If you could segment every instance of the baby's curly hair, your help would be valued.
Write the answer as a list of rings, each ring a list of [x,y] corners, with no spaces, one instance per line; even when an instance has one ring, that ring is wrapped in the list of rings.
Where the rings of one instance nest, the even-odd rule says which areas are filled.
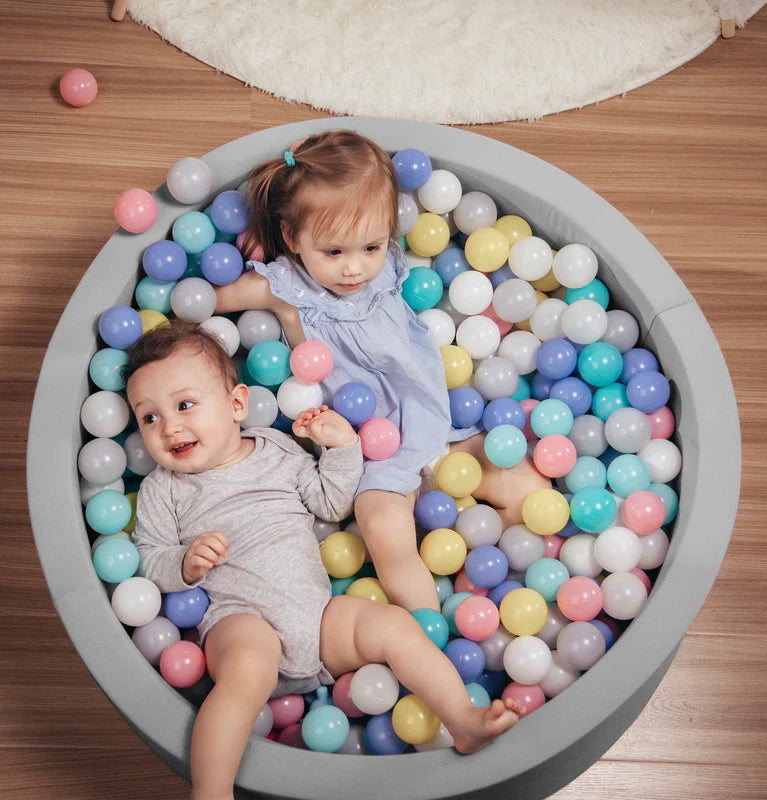
[[[197,324],[174,318],[168,324],[164,324],[145,333],[134,346],[127,351],[128,361],[122,370],[122,376],[126,383],[137,370],[146,365],[167,358],[179,348],[188,348],[194,355],[203,354],[220,375],[227,389],[231,389],[240,382],[233,362],[217,337]]]

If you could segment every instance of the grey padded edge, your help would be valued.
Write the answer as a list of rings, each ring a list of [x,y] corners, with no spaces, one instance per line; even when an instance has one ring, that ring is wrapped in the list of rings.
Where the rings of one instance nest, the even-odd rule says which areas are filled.
[[[238,184],[256,162],[278,155],[294,141],[320,129],[350,127],[372,137],[390,152],[416,146],[429,154],[435,166],[452,169],[470,189],[488,191],[504,213],[518,213],[556,247],[575,240],[591,246],[599,257],[601,274],[617,303],[637,316],[648,345],[653,346],[674,384],[680,443],[685,459],[682,481],[683,501],[669,554],[650,599],[624,635],[605,657],[571,687],[482,751],[467,759],[450,750],[394,757],[370,756],[347,758],[296,750],[265,740],[250,740],[238,777],[241,797],[339,798],[350,797],[391,798],[496,797],[501,785],[509,797],[544,797],[562,786],[594,762],[631,724],[665,673],[684,633],[706,597],[726,550],[737,506],[740,455],[735,401],[726,367],[710,328],[681,281],[643,235],[608,203],[567,174],[523,152],[480,135],[438,125],[397,120],[352,117],[306,121],[264,130],[228,143],[203,157],[216,175],[216,192]],[[35,540],[51,594],[73,643],[102,689],[147,744],[174,769],[188,777],[188,748],[195,710],[145,662],[112,612],[105,589],[92,569],[75,465],[77,452],[86,438],[78,425],[79,407],[87,395],[87,366],[97,347],[96,328],[100,312],[117,303],[129,303],[140,272],[140,255],[151,242],[166,236],[179,213],[198,207],[175,203],[164,186],[155,191],[160,216],[151,230],[137,236],[118,231],[106,244],[80,282],[55,331],[41,370],[31,417],[28,454],[28,494]],[[50,479],[38,470],[52,452],[73,466]],[[729,466],[726,474],[715,466],[712,454]]]

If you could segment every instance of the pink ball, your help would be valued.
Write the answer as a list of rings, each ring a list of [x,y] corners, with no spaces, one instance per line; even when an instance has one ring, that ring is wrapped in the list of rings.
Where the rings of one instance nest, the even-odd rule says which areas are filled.
[[[154,198],[145,190],[134,188],[123,191],[116,200],[114,208],[114,215],[119,225],[129,232],[134,233],[141,233],[151,228],[158,216],[158,209]]]
[[[243,247],[247,232],[246,230],[238,234],[235,243],[236,247],[239,249],[246,260],[258,261],[263,263],[265,259],[265,254],[263,248],[260,244],[257,244],[247,253],[243,251]]]
[[[198,682],[202,677],[205,671],[206,664],[203,652],[197,644],[183,639],[168,646],[161,654],[159,666],[162,677],[172,686],[176,688],[187,688]]]
[[[456,608],[454,619],[456,627],[464,638],[474,641],[484,641],[494,634],[498,629],[500,622],[499,608],[489,598],[476,595],[463,600]]]
[[[457,575],[454,582],[454,592],[468,592],[480,596],[487,597],[490,593],[490,588],[479,587],[472,583],[467,577],[464,569],[461,569]]]
[[[649,595],[652,588],[652,584],[647,574],[643,570],[638,567],[636,567],[629,571],[641,579]]]
[[[567,437],[559,434],[551,434],[545,436],[538,441],[534,448],[533,457],[534,464],[540,473],[547,477],[554,478],[562,477],[571,471],[575,464],[577,456],[575,446]]]
[[[299,721],[303,715],[305,706],[303,696],[292,694],[271,699],[267,702],[273,713],[273,728],[283,729]]]
[[[303,740],[301,723],[293,723],[282,730],[277,739],[277,741],[282,744],[302,749],[307,749]]]
[[[91,103],[96,97],[98,90],[97,81],[93,74],[83,68],[75,68],[64,73],[60,79],[59,88],[62,97],[70,106],[82,107]]]
[[[556,602],[563,615],[573,621],[588,621],[596,617],[602,609],[602,589],[593,579],[583,576],[574,576],[565,581],[560,587],[557,593]]]
[[[317,383],[325,379],[331,371],[333,366],[333,357],[329,348],[324,344],[316,340],[308,340],[297,345],[290,355],[290,367],[295,377],[299,380],[306,383]]]
[[[502,699],[512,698],[520,702],[525,706],[525,712],[520,716],[525,716],[540,707],[547,701],[544,693],[538,684],[527,685],[513,681],[506,686],[501,695]]]
[[[621,507],[621,514],[624,525],[638,535],[652,533],[662,526],[666,514],[665,505],[659,496],[649,491],[639,491],[631,494],[624,501]]]
[[[386,459],[393,455],[400,445],[400,434],[396,425],[387,418],[373,417],[362,425],[358,431],[361,442],[363,456],[369,459],[378,461]]]
[[[491,305],[479,314],[485,316],[495,322],[500,332],[501,336],[504,336],[512,330],[513,323],[501,319],[496,313],[491,303]]]
[[[549,558],[558,559],[561,548],[566,538],[554,533],[553,535],[543,536],[544,546],[545,547],[543,557]]]
[[[333,702],[348,718],[357,718],[365,716],[365,713],[360,710],[353,702],[351,698],[349,689],[351,681],[356,672],[352,671],[341,675],[336,681],[333,687]]]
[[[520,404],[526,416],[526,423],[522,430],[527,441],[533,441],[539,438],[535,434],[530,425],[530,416],[532,411],[537,405],[539,401],[533,398],[527,398],[520,401]]]
[[[668,439],[674,431],[675,427],[675,418],[673,413],[666,405],[654,411],[646,414],[651,424],[651,438]]]

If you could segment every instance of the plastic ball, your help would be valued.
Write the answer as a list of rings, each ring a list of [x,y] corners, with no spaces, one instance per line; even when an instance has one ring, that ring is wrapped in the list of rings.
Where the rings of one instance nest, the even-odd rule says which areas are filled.
[[[519,240],[512,245],[508,257],[508,262],[512,271],[518,278],[528,281],[540,279],[547,274],[552,265],[553,257],[552,250],[549,244],[541,238],[534,236],[529,236]]]
[[[378,755],[396,755],[404,753],[409,745],[399,738],[394,731],[392,721],[392,712],[385,713],[373,716],[366,724],[364,737],[365,743],[372,753]]]
[[[443,651],[455,667],[464,683],[468,683],[476,680],[485,668],[485,659],[483,651],[477,643],[464,638],[457,638],[448,642]]]
[[[638,565],[642,553],[639,537],[627,528],[620,526],[611,526],[600,533],[596,540],[594,548],[594,557],[607,572],[628,572]]]
[[[504,215],[496,220],[494,226],[504,233],[512,245],[521,239],[532,235],[532,230],[528,222],[521,217],[516,215]]]
[[[116,586],[111,598],[111,605],[119,621],[126,625],[135,627],[145,625],[157,616],[161,606],[161,595],[157,586],[145,577],[135,576],[123,580]],[[105,545],[101,545],[96,552],[97,553]]]
[[[418,525],[428,532],[440,528],[451,528],[457,520],[458,513],[455,501],[449,494],[438,490],[431,490],[420,495],[416,501],[414,511],[415,518]]]
[[[424,310],[418,314],[419,319],[428,327],[434,342],[440,348],[451,344],[455,337],[456,328],[455,324],[451,318],[446,312],[436,308]]]
[[[143,189],[133,188],[124,191],[117,197],[114,207],[114,215],[117,222],[123,229],[131,233],[143,233],[153,226],[158,216],[158,210],[154,197]]]
[[[286,728],[298,722],[304,714],[305,704],[303,697],[299,695],[292,694],[270,699],[267,703],[272,712],[274,727],[278,729]]]
[[[495,353],[499,346],[501,337],[499,328],[493,321],[482,315],[475,315],[466,318],[458,326],[456,332],[456,344],[466,350],[473,359],[483,359]]]
[[[580,670],[572,666],[565,661],[557,650],[552,650],[552,662],[547,674],[538,684],[547,697],[551,698],[555,697],[576,681],[581,674]]]
[[[485,273],[495,271],[505,264],[509,255],[510,244],[506,236],[498,229],[491,227],[479,227],[471,231],[464,246],[465,257],[469,264],[475,269]]]
[[[639,327],[637,321],[629,312],[619,309],[615,309],[607,312],[608,325],[602,336],[602,340],[614,345],[622,354],[635,346],[639,336]]]
[[[432,268],[439,276],[442,281],[444,286],[448,287],[456,276],[471,269],[464,252],[461,248],[448,246],[433,258]]]
[[[180,203],[191,204],[200,202],[206,198],[211,190],[213,179],[212,171],[205,161],[191,157],[184,157],[175,162],[169,169],[167,175],[167,188],[172,197]]]
[[[464,564],[467,553],[466,543],[456,531],[445,528],[438,528],[428,533],[422,541],[419,550],[420,555],[426,566],[431,572],[440,575],[450,575],[458,571]]]
[[[503,531],[503,522],[500,515],[492,506],[477,504],[460,512],[454,524],[446,527],[453,527],[459,533],[466,542],[469,548],[474,548],[484,545],[496,545]]]
[[[502,339],[498,349],[498,355],[510,360],[521,376],[532,372],[537,368],[536,361],[538,349],[541,345],[541,341],[529,331],[519,330],[514,330]]]
[[[176,688],[187,688],[198,682],[204,674],[206,665],[204,654],[200,647],[192,642],[181,640],[170,645],[165,649],[160,657],[159,665],[161,674],[168,683]]]
[[[493,588],[505,579],[509,568],[508,561],[502,550],[492,545],[478,545],[467,554],[464,568],[467,576],[472,583],[483,588]]]
[[[668,536],[663,529],[658,529],[650,533],[640,536],[641,555],[637,566],[641,569],[645,570],[656,569],[662,565],[668,552],[670,544]]]
[[[381,714],[392,709],[399,697],[400,686],[396,677],[389,667],[383,664],[374,663],[363,666],[356,671],[349,684],[349,691],[350,697],[355,706],[366,714]]]
[[[553,273],[561,285],[570,288],[580,288],[591,282],[597,276],[598,264],[596,256],[591,249],[581,244],[573,243],[562,247],[557,253],[553,260]]]
[[[362,577],[352,582],[350,586],[346,589],[345,594],[349,596],[358,597],[366,599],[383,604],[389,604],[389,599],[380,583],[376,578],[368,577]]]
[[[158,666],[162,652],[170,645],[180,640],[180,633],[177,627],[167,618],[159,616],[145,625],[136,627],[131,637],[133,642],[149,663],[153,666]]]
[[[89,377],[98,388],[107,391],[117,392],[125,388],[125,382],[122,376],[122,368],[128,363],[128,356],[123,349],[109,347],[98,350],[92,357],[89,364]]]
[[[449,391],[448,395],[452,426],[456,428],[468,428],[478,423],[482,416],[485,406],[483,396],[475,389],[468,386],[459,386]]]
[[[548,606],[542,595],[534,589],[524,587],[510,590],[500,602],[499,611],[501,623],[512,634],[516,636],[532,635],[538,633],[545,624],[548,613]]]
[[[398,152],[391,158],[399,184],[403,191],[409,191],[421,188],[429,179],[432,173],[432,165],[428,156],[420,150],[413,148],[407,148]]]
[[[511,681],[504,690],[501,696],[503,700],[509,698],[516,700],[524,705],[525,709],[520,716],[525,716],[543,705],[546,701],[546,697],[543,691],[538,684],[529,685]]]
[[[482,424],[486,431],[490,431],[496,426],[505,424],[514,426],[522,430],[526,423],[526,418],[525,413],[519,402],[508,397],[500,397],[489,402],[484,408],[482,415]]]
[[[674,414],[667,405],[647,414],[651,424],[651,438],[654,439],[658,438],[667,439],[672,435],[676,427]]]
[[[623,362],[621,354],[614,346],[604,342],[594,342],[585,346],[578,356],[577,367],[581,378],[589,384],[598,387],[605,386],[616,381],[620,375],[623,367]]]
[[[120,395],[114,392],[102,390],[89,395],[82,404],[80,412],[80,419],[84,427],[92,436],[110,438],[116,436],[124,430],[129,422],[130,412],[126,400]]]
[[[610,302],[610,296],[609,291],[603,282],[596,278],[581,288],[567,288],[565,294],[565,301],[570,305],[580,300],[587,299],[596,302],[605,312]]]
[[[440,353],[442,357],[446,380],[447,389],[451,390],[463,385],[471,378],[473,369],[473,363],[471,357],[467,351],[462,348],[455,345],[448,345],[440,347]]]
[[[365,716],[365,713],[358,708],[352,701],[350,693],[350,685],[355,673],[353,672],[347,672],[337,678],[333,686],[332,697],[334,705],[340,709],[347,717],[354,718]]]
[[[278,408],[286,417],[292,420],[296,419],[303,410],[310,408],[317,408],[322,404],[323,396],[321,387],[316,383],[305,383],[294,377],[288,377],[280,384],[276,397]]]
[[[372,418],[376,407],[375,397],[371,389],[365,384],[358,382],[348,382],[340,387],[335,393],[333,399],[333,409],[353,425],[361,425]]]
[[[565,476],[565,484],[569,492],[574,493],[585,488],[605,488],[606,484],[606,468],[599,459],[593,456],[579,456],[571,470]]]
[[[411,192],[400,192],[398,198],[398,213],[397,236],[404,236],[412,229],[416,222],[419,212],[418,205],[415,198]]]
[[[437,488],[455,498],[464,497],[473,493],[480,485],[482,474],[481,466],[475,457],[465,452],[455,451],[444,456],[438,463],[434,471]]]
[[[283,342],[275,340],[264,340],[255,344],[249,351],[246,362],[248,371],[255,381],[264,386],[276,386],[283,383],[289,377],[290,371],[289,361],[290,357],[290,350]]]
[[[454,588],[455,592],[468,592],[473,595],[485,597],[489,596],[490,589],[477,586],[468,578],[465,572],[465,569],[461,569],[455,577],[454,582]]]
[[[578,355],[572,343],[565,338],[555,337],[541,343],[535,354],[535,367],[545,376],[556,381],[567,377],[576,369]]]
[[[323,343],[316,340],[307,340],[297,345],[291,353],[289,363],[294,376],[299,380],[305,383],[315,383],[323,381],[331,372],[333,365],[333,357],[329,348]]]
[[[213,223],[218,230],[227,234],[240,234],[245,230],[248,220],[248,211],[245,198],[242,193],[235,190],[227,190],[218,194],[214,199],[210,207],[210,214]]]
[[[534,289],[528,282],[518,278],[511,278],[502,282],[494,288],[492,296],[492,308],[499,318],[507,322],[518,323],[528,319],[535,312],[537,305],[537,297]]]
[[[190,277],[182,280],[176,284],[171,294],[171,307],[176,316],[188,322],[200,323],[212,316],[216,305],[216,296],[215,291],[210,283],[202,278]]]
[[[138,312],[142,322],[142,333],[145,334],[154,329],[168,324],[168,319],[166,315],[158,311],[151,309],[143,309]]]
[[[628,399],[625,385],[619,382],[615,382],[599,388],[594,391],[591,403],[591,408],[594,415],[605,421],[615,411],[620,408],[626,408],[630,405]]]
[[[301,727],[301,733],[304,742],[310,750],[319,752],[332,753],[337,751],[342,747],[348,736],[350,728],[349,720],[341,710],[331,705],[323,705],[311,709],[304,718]]]
[[[124,350],[136,343],[143,333],[141,318],[136,310],[124,305],[116,305],[103,312],[99,319],[99,333],[104,342],[111,348]]]
[[[172,239],[181,246],[187,254],[200,254],[215,241],[216,231],[213,223],[204,213],[196,211],[190,211],[178,216],[172,227]]]
[[[510,397],[517,388],[519,377],[517,371],[508,359],[498,356],[484,359],[476,368],[474,374],[474,385],[484,398],[489,401],[503,397]]]
[[[421,699],[413,693],[402,698],[397,702],[392,711],[392,727],[399,738],[411,745],[424,744],[434,739],[440,728],[440,721]]]
[[[659,371],[659,362],[653,353],[645,348],[634,347],[622,354],[623,366],[620,376],[620,380],[627,385],[633,377],[641,372],[648,371]]]
[[[567,404],[560,400],[548,398],[538,403],[530,414],[530,425],[534,433],[541,438],[551,435],[567,436],[572,427],[574,419],[572,412]]]
[[[122,476],[127,465],[127,456],[120,444],[114,440],[100,437],[86,442],[79,451],[77,463],[79,472],[84,479],[98,485],[105,486],[112,483]]]
[[[637,454],[649,467],[652,482],[663,484],[667,483],[675,479],[681,470],[682,464],[682,455],[678,447],[671,441],[664,439],[653,439],[648,443],[643,445]]]
[[[155,467],[156,463],[147,449],[140,431],[133,431],[125,440],[123,447],[125,451],[127,459],[127,468],[137,475],[144,476],[149,474]]]
[[[247,310],[240,315],[236,323],[239,332],[242,347],[249,351],[257,342],[268,340],[279,340],[281,333],[281,327],[276,317],[272,312],[264,310]]]
[[[625,526],[635,533],[641,535],[652,533],[663,525],[666,513],[665,506],[662,499],[651,491],[637,491],[628,495],[620,509],[622,520]]]
[[[464,194],[458,204],[453,211],[453,217],[458,230],[469,235],[478,229],[489,226],[493,226],[497,220],[497,208],[494,200],[487,193],[476,191],[471,191]]]
[[[358,431],[363,455],[366,458],[377,461],[386,459],[392,456],[399,447],[401,439],[398,427],[390,420],[386,418],[373,417],[361,425]]]
[[[431,257],[437,255],[448,245],[450,234],[447,223],[438,214],[427,212],[418,215],[415,223],[406,235],[407,244],[417,255]],[[430,306],[422,306],[425,308]]]
[[[503,671],[503,655],[506,648],[513,637],[504,627],[498,625],[498,621],[499,617],[496,617],[496,629],[486,638],[478,642],[485,656],[485,672],[494,672]],[[500,677],[504,685],[506,682],[505,677],[505,673]],[[481,675],[479,681],[487,689],[487,684],[483,682]]]
[[[589,577],[576,575],[563,582],[557,591],[556,602],[561,612],[569,619],[575,621],[588,621],[596,617],[602,609],[602,594],[601,587]]]
[[[159,281],[147,276],[140,280],[136,288],[135,293],[136,303],[140,309],[152,309],[167,315],[171,310],[170,300],[172,289],[176,286],[174,282]]]
[[[412,611],[412,615],[418,622],[431,642],[442,651],[449,639],[449,628],[447,620],[439,612],[429,608],[422,608]]]
[[[95,494],[88,502],[85,509],[85,517],[88,524],[96,533],[104,535],[113,534],[123,529],[131,519],[132,513],[131,505],[127,497],[118,491],[106,489]]]
[[[522,505],[522,514],[525,525],[533,532],[542,535],[550,535],[559,532],[567,523],[569,516],[569,507],[566,499],[561,493],[554,489],[545,488],[536,490],[528,494]]]
[[[543,341],[553,338],[561,338],[565,336],[562,326],[562,317],[568,306],[562,301],[554,297],[539,301],[529,319],[529,328],[537,337]]]
[[[531,564],[525,572],[525,583],[527,587],[539,593],[547,603],[555,600],[560,587],[570,576],[568,570],[562,562],[556,559],[548,558],[541,558]]]
[[[241,342],[239,330],[234,322],[223,316],[212,316],[205,320],[200,325],[201,328],[214,335],[219,341],[226,352],[232,357],[237,353]]]
[[[605,612],[614,619],[619,620],[633,619],[639,611],[647,598],[648,594],[645,585],[639,577],[628,572],[614,572],[607,576],[602,583],[601,587],[603,594],[603,607]]]
[[[347,578],[357,573],[364,563],[365,557],[365,547],[359,537],[350,532],[338,530],[325,537],[320,546],[320,554],[323,565],[330,576],[336,578]]]
[[[83,107],[89,104],[96,98],[98,91],[97,80],[91,72],[82,68],[73,68],[64,73],[59,80],[59,91],[65,102],[74,107]]]
[[[261,710],[251,729],[251,735],[257,736],[263,738],[269,735],[273,727],[273,716],[270,708],[267,703]]]
[[[588,456],[597,457],[605,451],[608,445],[604,435],[604,422],[596,416],[587,414],[575,417],[572,428],[568,436],[575,446],[578,456]]]
[[[570,513],[574,523],[581,529],[593,533],[599,532],[610,526],[615,519],[617,511],[616,504],[613,496],[608,490],[594,487],[580,490],[573,494],[570,504]]]
[[[175,242],[168,240],[159,240],[150,245],[144,252],[142,256],[142,265],[147,275],[154,280],[165,283],[176,281],[182,277],[187,267],[187,256],[182,247]]]
[[[535,561],[544,556],[545,544],[544,538],[523,525],[516,524],[509,527],[504,530],[498,542],[499,547],[507,557],[510,569],[517,571],[524,571]]]
[[[528,635],[520,635],[509,643],[504,654],[504,668],[513,681],[528,685],[537,684],[544,679],[552,663],[552,656],[549,647],[537,637]]]
[[[208,595],[202,587],[198,586],[180,591],[166,593],[163,603],[164,615],[179,628],[192,628],[197,626],[202,620],[209,605]]]
[[[607,327],[607,319],[606,312],[600,304],[590,299],[581,299],[570,303],[562,316],[562,328],[566,337],[577,344],[589,344],[595,342],[601,338]]]
[[[202,253],[200,265],[204,278],[214,285],[224,285],[232,283],[243,273],[243,258],[239,250],[231,244],[223,241],[211,243]]]
[[[578,377],[570,376],[557,381],[551,385],[548,399],[557,399],[566,403],[575,417],[585,414],[590,411],[593,399],[590,387]]]
[[[541,438],[535,446],[533,454],[533,459],[535,466],[542,475],[552,478],[566,476],[575,466],[577,456],[574,445],[567,437],[559,434],[550,434]]]
[[[93,554],[93,563],[96,573],[101,580],[107,583],[115,583],[119,584],[135,575],[139,565],[139,557],[137,549],[130,540],[116,535],[112,535],[97,546]]]
[[[670,386],[668,381],[659,371],[645,370],[633,376],[629,381],[626,387],[627,397],[632,406],[646,413],[657,411],[668,402],[670,395]]]
[[[637,455],[625,453],[612,460],[606,471],[608,485],[616,495],[624,498],[635,492],[647,490],[651,482],[650,470],[646,463]]]
[[[432,308],[439,302],[443,292],[443,284],[441,278],[430,267],[416,267],[411,269],[402,286],[402,296],[405,302],[416,312]]]
[[[467,315],[479,314],[489,306],[493,299],[493,286],[485,274],[476,270],[472,270],[456,275],[449,286],[448,297],[451,304],[458,312]]]
[[[651,442],[651,423],[645,414],[638,410],[630,407],[616,409],[607,419],[604,428],[605,437],[609,445],[620,453],[627,453],[636,454]],[[652,440],[659,442],[667,440]]]
[[[556,648],[556,639],[559,633],[570,621],[564,616],[555,601],[547,604],[548,608],[548,615],[544,624],[540,631],[535,635],[540,639],[545,642],[550,649]]]
[[[455,174],[447,170],[441,169],[435,169],[424,184],[418,188],[418,198],[425,209],[429,212],[439,215],[454,210],[462,198],[462,189],[460,181]]]

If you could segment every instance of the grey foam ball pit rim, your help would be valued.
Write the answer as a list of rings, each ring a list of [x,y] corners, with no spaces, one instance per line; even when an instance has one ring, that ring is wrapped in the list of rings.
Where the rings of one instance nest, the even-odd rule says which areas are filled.
[[[450,750],[399,756],[330,756],[250,738],[238,775],[239,795],[299,798],[391,798],[506,797],[543,798],[566,784],[602,755],[634,720],[659,683],[715,579],[729,541],[737,509],[740,469],[740,445],[737,409],[729,376],[715,337],[687,289],[647,239],[611,205],[572,177],[535,157],[483,136],[443,126],[400,120],[354,117],[312,120],[267,129],[228,143],[203,157],[215,175],[215,192],[237,185],[257,162],[278,155],[295,141],[321,129],[349,127],[369,136],[390,152],[414,146],[430,155],[435,168],[452,169],[468,189],[488,192],[499,204],[499,213],[518,213],[555,247],[578,241],[594,249],[614,303],[636,315],[644,344],[656,352],[673,387],[672,400],[684,462],[680,486],[681,504],[668,556],[646,605],[612,649],[571,687],[480,752],[465,758]],[[89,392],[86,369],[97,346],[97,320],[106,307],[130,301],[140,273],[141,252],[152,242],[167,235],[177,215],[207,205],[185,206],[173,201],[164,185],[155,192],[160,216],[151,230],[136,236],[118,230],[93,261],[61,317],[42,366],[31,417],[28,451],[28,494],[34,537],[52,598],[73,643],[99,685],[141,738],[168,764],[186,777],[194,708],[147,664],[112,611],[105,589],[94,572],[79,493],[75,458],[86,438],[78,423],[80,405]],[[41,473],[51,454],[66,468]]]

